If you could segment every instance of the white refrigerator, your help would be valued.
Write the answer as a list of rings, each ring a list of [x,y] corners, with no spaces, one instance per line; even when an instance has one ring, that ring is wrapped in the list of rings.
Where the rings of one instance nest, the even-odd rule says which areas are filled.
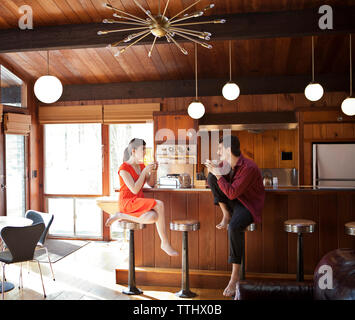
[[[355,187],[355,143],[343,143],[339,144],[335,143],[321,143],[317,144],[313,144],[313,185],[321,187],[332,187],[336,188],[347,187]]]

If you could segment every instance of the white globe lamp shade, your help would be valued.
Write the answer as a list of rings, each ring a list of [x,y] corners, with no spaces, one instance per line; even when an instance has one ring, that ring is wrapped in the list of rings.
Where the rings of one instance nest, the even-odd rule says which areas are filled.
[[[355,98],[349,97],[348,98],[344,100],[341,106],[343,113],[349,116],[354,116],[355,114]]]
[[[316,83],[310,83],[305,89],[305,95],[308,100],[313,101],[317,101],[321,99],[324,93],[324,89],[323,88],[320,84]]]
[[[196,102],[192,102],[188,107],[188,113],[191,118],[195,119],[199,119],[203,116],[205,112],[205,108],[203,104],[201,102],[195,101]]]
[[[228,100],[233,100],[237,99],[240,94],[240,90],[238,85],[235,83],[229,82],[225,84],[222,90],[223,97]]]
[[[34,86],[34,91],[37,98],[39,100],[44,103],[48,103],[47,104],[56,102],[61,96],[63,92],[63,86],[60,80],[54,76],[47,75],[39,78],[36,82]]]

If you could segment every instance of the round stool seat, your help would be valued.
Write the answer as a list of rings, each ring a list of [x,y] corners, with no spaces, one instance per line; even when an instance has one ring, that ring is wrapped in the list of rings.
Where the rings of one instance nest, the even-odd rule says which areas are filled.
[[[136,223],[131,221],[125,220],[121,220],[117,222],[119,228],[126,230],[140,230],[145,228],[145,224]]]
[[[346,223],[345,226],[345,233],[349,235],[354,235],[355,237],[355,222],[348,222],[350,223]]]
[[[298,233],[313,233],[315,228],[316,222],[312,221],[313,220],[299,219],[292,219],[284,222],[285,231],[287,232]]]
[[[186,219],[184,220],[175,220],[170,223],[170,229],[174,231],[195,231],[200,229],[200,225],[199,221],[195,220],[190,220]]]
[[[252,223],[246,227],[244,231],[250,231],[251,232],[256,230],[256,228],[257,228],[255,223]]]

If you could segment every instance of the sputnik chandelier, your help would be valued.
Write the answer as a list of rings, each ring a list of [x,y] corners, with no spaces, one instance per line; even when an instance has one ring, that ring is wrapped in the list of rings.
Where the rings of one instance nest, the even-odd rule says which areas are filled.
[[[113,16],[122,20],[108,19],[104,19],[102,23],[132,25],[132,27],[114,30],[98,31],[98,35],[105,35],[110,33],[132,31],[136,32],[129,35],[124,39],[109,45],[108,47],[117,47],[123,43],[127,43],[135,39],[137,39],[119,50],[114,54],[117,56],[123,53],[129,48],[151,34],[155,37],[147,56],[151,57],[157,38],[165,37],[167,42],[175,44],[183,54],[187,55],[189,53],[174,39],[175,35],[200,45],[211,50],[211,45],[203,41],[196,39],[210,40],[211,33],[198,31],[181,27],[188,26],[213,23],[215,24],[227,22],[223,19],[218,19],[209,21],[197,22],[183,22],[186,20],[202,16],[208,10],[213,8],[215,4],[211,4],[201,10],[190,13],[185,13],[202,0],[198,0],[171,18],[166,17],[166,13],[170,0],[167,0],[163,13],[161,13],[161,0],[159,0],[158,11],[158,15],[152,15],[151,11],[144,9],[136,0],[132,0],[147,16],[146,20],[116,8],[109,4],[105,4],[104,6],[114,11]]]

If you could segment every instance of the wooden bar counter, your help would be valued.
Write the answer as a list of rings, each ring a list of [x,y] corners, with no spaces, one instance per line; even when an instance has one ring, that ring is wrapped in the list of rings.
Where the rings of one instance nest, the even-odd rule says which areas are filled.
[[[310,234],[304,234],[304,270],[306,279],[311,279],[315,268],[322,256],[333,249],[350,247],[355,248],[355,238],[344,234],[344,224],[350,221],[355,221],[355,189],[317,189],[310,186],[267,188],[262,220],[262,224],[257,224],[257,230],[253,232],[246,232],[246,277],[255,277],[295,278],[296,266],[297,235],[284,232],[284,221],[295,218],[313,219],[316,223],[315,233]],[[158,199],[164,201],[166,213],[166,226],[172,246],[180,253],[179,257],[169,257],[160,248],[160,240],[154,225],[148,225],[145,229],[135,232],[135,256],[137,281],[143,284],[154,285],[179,286],[181,274],[181,232],[170,231],[169,224],[171,220],[188,218],[200,221],[200,230],[189,233],[189,248],[190,282],[192,287],[223,288],[228,282],[231,266],[228,262],[229,243],[226,229],[220,230],[216,228],[222,217],[222,213],[218,206],[214,205],[211,191],[207,188],[176,189],[164,188],[144,188],[145,197]],[[117,269],[116,274],[117,283],[122,284],[127,282],[127,270]]]
[[[312,274],[320,258],[329,251],[341,247],[355,247],[355,238],[344,234],[344,223],[355,220],[355,189],[331,189],[307,187],[293,187],[267,188],[262,220],[262,224],[257,226],[257,230],[246,234],[246,272],[261,273],[296,273],[296,256],[297,236],[284,231],[283,222],[289,219],[298,218],[312,219],[317,223],[315,233],[304,235],[304,266],[306,274]],[[226,229],[220,230],[216,228],[222,217],[222,213],[218,206],[213,205],[213,198],[210,189],[193,188],[186,189],[151,188],[143,190],[146,197],[162,200],[165,204],[166,216],[166,225],[171,240],[172,246],[181,252],[181,233],[170,231],[169,224],[170,220],[188,218],[200,220],[200,230],[189,234],[189,261],[191,269],[229,271],[231,266],[227,263],[229,246]],[[181,268],[181,257],[169,257],[160,250],[160,241],[154,225],[149,225],[145,229],[136,233],[136,266],[172,268]]]

